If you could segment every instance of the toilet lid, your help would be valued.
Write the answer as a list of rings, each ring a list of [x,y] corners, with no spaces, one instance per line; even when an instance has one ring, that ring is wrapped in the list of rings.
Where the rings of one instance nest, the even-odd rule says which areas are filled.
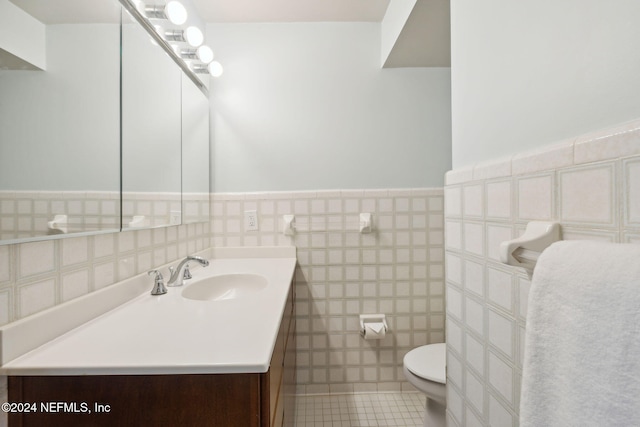
[[[444,384],[446,383],[446,343],[425,345],[414,349],[405,355],[404,360],[404,365],[411,373],[424,379]]]

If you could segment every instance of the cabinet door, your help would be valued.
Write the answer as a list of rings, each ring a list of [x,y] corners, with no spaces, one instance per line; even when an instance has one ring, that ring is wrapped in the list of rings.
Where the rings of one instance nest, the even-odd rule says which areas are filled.
[[[269,401],[270,427],[283,427],[285,418],[289,418],[293,419],[293,413],[292,409],[295,410],[295,399],[292,406],[291,399],[293,395],[290,382],[295,382],[295,348],[294,344],[295,322],[293,315],[295,295],[295,284],[292,282],[273,353],[269,373]],[[293,385],[293,392],[295,392],[295,385]]]
[[[68,407],[66,413],[63,408],[53,407],[54,412],[45,413],[38,406],[38,413],[9,413],[9,426],[36,427],[82,426],[89,425],[94,427],[133,426],[139,427],[186,426],[259,427],[262,414],[260,402],[260,374],[213,374],[209,375],[145,375],[101,376],[39,376],[9,377],[9,402],[75,402],[76,406]],[[83,402],[92,413],[83,412]]]
[[[295,318],[293,318],[290,327],[285,352],[283,377],[284,419],[282,425],[286,427],[295,427],[296,387],[296,350],[295,333],[296,325]]]

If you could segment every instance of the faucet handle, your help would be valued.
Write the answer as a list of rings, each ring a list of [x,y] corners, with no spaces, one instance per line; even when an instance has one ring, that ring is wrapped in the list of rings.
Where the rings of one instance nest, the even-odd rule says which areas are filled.
[[[148,274],[149,275],[155,274],[154,281],[154,286],[151,292],[151,295],[159,295],[166,294],[167,290],[165,286],[164,285],[164,279],[160,271],[156,270],[152,270],[148,272]]]
[[[190,272],[189,268],[189,264],[188,262],[185,266],[183,275],[183,279],[186,280],[190,279],[192,278],[192,274]]]

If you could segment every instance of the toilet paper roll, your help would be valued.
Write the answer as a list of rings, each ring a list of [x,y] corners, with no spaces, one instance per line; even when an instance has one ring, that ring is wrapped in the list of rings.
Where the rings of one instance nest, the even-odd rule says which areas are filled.
[[[385,327],[384,323],[380,322],[368,322],[364,324],[364,339],[367,340],[383,339],[385,337],[386,333]]]

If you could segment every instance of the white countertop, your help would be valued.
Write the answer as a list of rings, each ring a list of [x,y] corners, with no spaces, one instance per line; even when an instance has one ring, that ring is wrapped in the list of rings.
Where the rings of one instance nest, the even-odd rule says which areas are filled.
[[[225,253],[214,250],[208,267],[192,269],[193,279],[186,281],[184,287],[168,287],[168,293],[160,296],[151,296],[152,280],[148,278],[148,290],[125,303],[2,365],[0,373],[7,375],[81,375],[259,373],[267,371],[279,329],[296,263],[294,249],[281,258],[227,258],[244,253],[241,248]],[[250,273],[262,275],[269,281],[266,288],[254,294],[235,299],[216,301],[197,301],[181,297],[182,290],[203,277],[230,273]],[[257,254],[271,256],[268,251],[246,252],[249,256]]]

